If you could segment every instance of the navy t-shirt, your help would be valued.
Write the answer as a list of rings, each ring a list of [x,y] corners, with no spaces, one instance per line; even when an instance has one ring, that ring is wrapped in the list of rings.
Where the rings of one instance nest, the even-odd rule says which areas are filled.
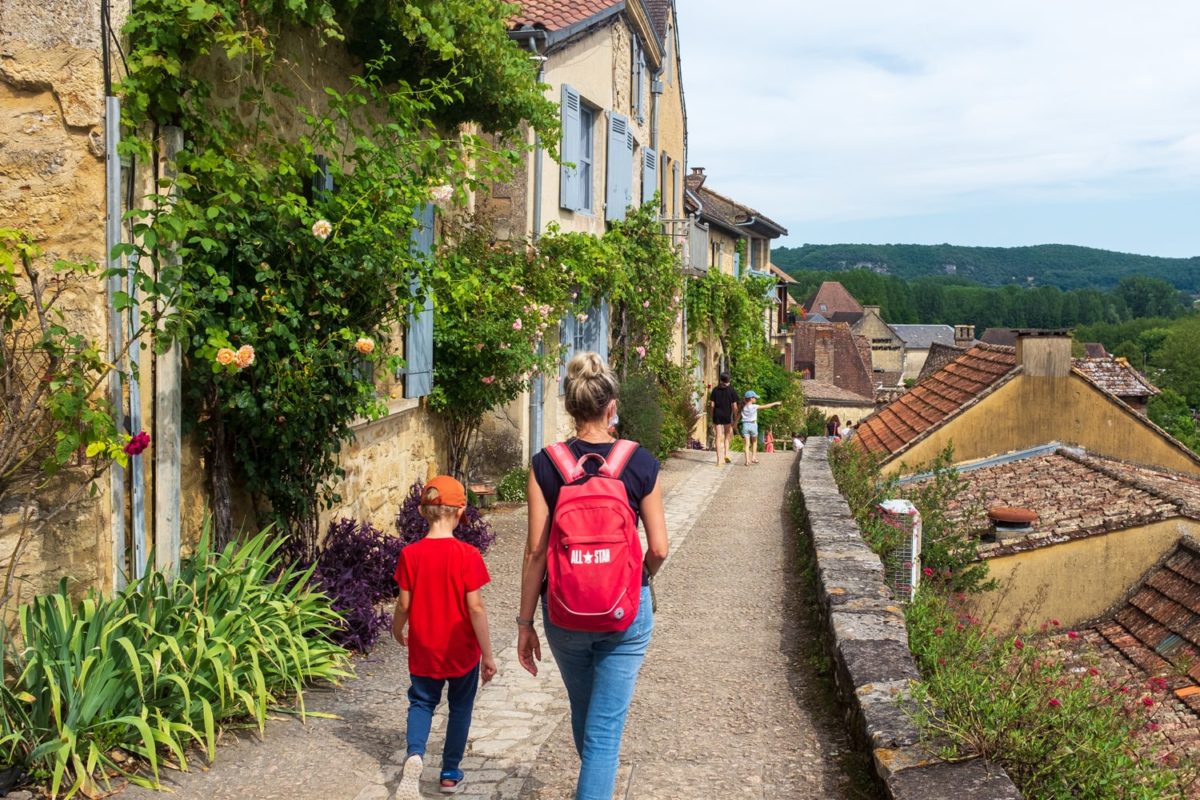
[[[652,492],[656,484],[660,466],[653,454],[640,445],[631,457],[620,477],[625,486],[630,505],[640,519],[640,501]],[[555,508],[560,488],[563,484],[562,479],[546,452],[540,450],[532,459],[531,466],[537,482],[547,503],[551,517]],[[577,459],[589,453],[595,453],[606,459],[612,447],[612,443],[594,444],[575,439],[566,442]],[[585,472],[596,475],[601,464],[594,459],[589,459],[584,465]]]

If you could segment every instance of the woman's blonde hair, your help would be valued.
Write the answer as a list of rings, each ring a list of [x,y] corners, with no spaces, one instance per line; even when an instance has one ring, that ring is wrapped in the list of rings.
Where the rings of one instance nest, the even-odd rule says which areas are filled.
[[[611,401],[619,398],[619,385],[616,378],[602,358],[596,352],[582,352],[574,356],[567,364],[564,386],[566,410],[577,423],[593,421],[603,416],[605,409]]]

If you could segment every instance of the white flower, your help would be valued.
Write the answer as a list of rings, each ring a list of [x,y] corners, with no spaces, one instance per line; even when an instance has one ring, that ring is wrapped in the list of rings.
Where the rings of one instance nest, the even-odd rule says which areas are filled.
[[[578,322],[586,322],[588,318],[588,314],[584,313],[579,313],[575,315]]]
[[[317,238],[324,241],[332,234],[332,225],[328,220],[322,219],[318,219],[313,225],[311,229],[312,234]]]
[[[453,188],[448,185],[439,185],[431,189],[431,198],[432,202],[440,206],[448,205],[453,197]]]

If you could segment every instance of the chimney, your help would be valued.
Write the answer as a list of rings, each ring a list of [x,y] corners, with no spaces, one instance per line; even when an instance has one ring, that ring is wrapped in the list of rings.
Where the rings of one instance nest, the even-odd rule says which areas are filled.
[[[955,326],[954,330],[955,346],[964,349],[971,347],[975,340],[975,326],[971,324],[961,324]]]
[[[877,316],[881,316],[881,306],[875,305],[864,305],[864,314],[869,314],[873,313]]]
[[[1066,377],[1071,369],[1071,348],[1072,340],[1067,329],[1022,329],[1017,331],[1016,348],[1016,359],[1026,375],[1032,377]]]
[[[691,170],[693,176],[704,177],[705,175],[705,168],[701,167],[692,167]]]
[[[834,376],[834,341],[833,337],[834,331],[829,329],[816,330],[814,345],[814,359],[813,378],[832,383]]]

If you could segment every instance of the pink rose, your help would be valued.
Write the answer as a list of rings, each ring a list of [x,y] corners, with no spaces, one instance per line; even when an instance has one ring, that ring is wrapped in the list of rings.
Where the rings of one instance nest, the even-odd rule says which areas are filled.
[[[649,308],[650,304],[650,300],[646,300],[642,303],[643,308]]]
[[[488,385],[492,384],[495,380],[495,375],[490,375],[481,379],[483,383]]]
[[[644,358],[646,354],[646,350],[644,346],[639,346],[635,348],[637,353],[640,358]]]
[[[512,325],[513,330],[522,330],[523,326],[521,319],[517,318]]]

